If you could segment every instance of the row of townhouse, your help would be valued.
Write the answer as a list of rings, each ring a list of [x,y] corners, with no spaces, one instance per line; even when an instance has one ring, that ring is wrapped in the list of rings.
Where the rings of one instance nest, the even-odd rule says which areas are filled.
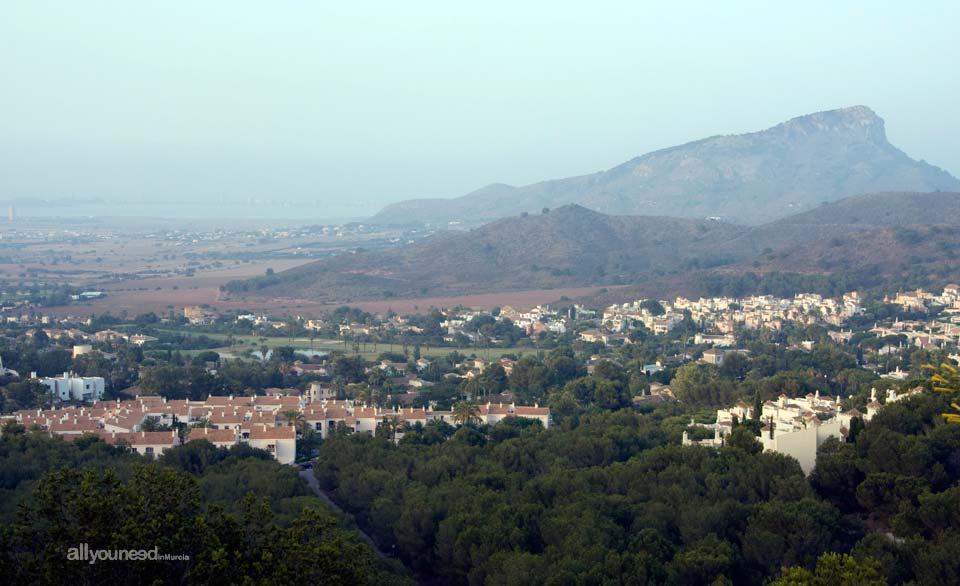
[[[279,427],[272,425],[255,425],[241,433],[234,429],[188,428],[186,442],[205,439],[218,447],[228,447],[241,443],[270,452],[277,461],[284,464],[294,463],[296,453],[296,435],[294,427]],[[151,431],[117,432],[95,427],[95,422],[69,422],[50,425],[47,430],[52,434],[60,435],[68,439],[75,439],[89,433],[95,434],[111,445],[126,445],[133,452],[153,457],[159,457],[167,450],[181,445],[180,436],[176,430],[166,431]]]
[[[909,292],[899,292],[894,295],[886,295],[883,302],[897,304],[907,310],[922,311],[933,305],[956,309],[960,309],[960,285],[954,284],[947,284],[938,295],[920,288]]]
[[[293,463],[296,452],[296,430],[285,414],[290,411],[300,413],[303,404],[298,396],[208,397],[207,401],[165,400],[160,397],[145,396],[129,401],[98,401],[89,406],[19,411],[8,418],[29,428],[35,426],[42,430],[71,439],[86,433],[95,433],[110,443],[126,442],[135,452],[157,455],[181,443],[176,432],[149,432],[142,428],[149,419],[159,426],[172,426],[179,423],[200,426],[209,426],[215,431],[228,431],[233,434],[235,444],[242,442],[270,451],[280,463]],[[187,442],[195,439],[204,427],[188,428]],[[159,438],[165,438],[159,443],[155,442]]]
[[[392,421],[414,425],[418,423],[425,425],[432,422],[444,422],[452,425],[456,423],[452,411],[436,410],[430,407],[424,408],[384,408],[362,405],[356,405],[351,401],[325,400],[306,406],[303,411],[304,422],[313,430],[325,438],[338,431],[373,434],[384,421]],[[532,406],[488,402],[477,406],[477,417],[481,424],[493,425],[509,417],[518,417],[539,420],[545,429],[550,426],[550,412],[548,407]]]
[[[60,436],[68,440],[74,440],[88,434],[95,434],[111,445],[127,445],[131,451],[154,457],[160,456],[168,449],[180,445],[180,439],[177,431],[145,431],[139,429],[146,416],[133,416],[131,408],[112,405],[95,404],[91,407],[76,407],[42,410],[19,411],[10,416],[4,417],[3,421],[13,421],[29,428],[37,428],[50,434]]]
[[[908,345],[923,349],[940,348],[947,346],[956,346],[960,340],[960,328],[954,322],[936,320],[926,321],[904,320],[895,319],[893,323],[886,325],[875,324],[869,331],[881,338],[889,336],[902,336],[907,339]],[[903,349],[900,345],[882,348],[881,354],[889,354],[898,353]]]
[[[425,425],[435,421],[455,424],[453,412],[423,408],[387,409],[323,397],[315,400],[308,394],[303,396],[275,394],[258,396],[210,396],[205,401],[169,400],[153,396],[143,396],[127,401],[97,401],[88,406],[19,411],[6,418],[30,428],[36,427],[51,434],[74,439],[91,432],[112,444],[126,443],[135,452],[156,456],[181,443],[176,431],[153,432],[144,430],[145,424],[150,419],[155,426],[188,425],[186,441],[206,439],[221,447],[242,443],[269,451],[280,463],[289,464],[295,461],[298,425],[302,423],[325,438],[338,431],[373,434],[384,421]],[[545,407],[487,402],[477,406],[478,422],[491,425],[510,417],[537,419],[546,429],[550,424],[550,410]]]

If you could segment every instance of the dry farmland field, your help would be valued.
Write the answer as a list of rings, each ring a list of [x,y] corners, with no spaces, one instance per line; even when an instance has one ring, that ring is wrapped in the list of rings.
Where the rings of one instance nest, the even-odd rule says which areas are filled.
[[[162,221],[118,219],[70,223],[52,220],[36,220],[0,225],[0,287],[6,296],[2,301],[21,299],[31,291],[48,287],[70,287],[77,291],[98,291],[106,294],[102,298],[43,307],[43,313],[56,316],[112,313],[133,315],[148,312],[179,312],[184,306],[207,305],[220,311],[246,310],[274,315],[318,316],[336,306],[348,304],[373,312],[415,313],[437,308],[463,306],[484,309],[506,306],[522,309],[567,298],[580,298],[596,294],[598,287],[539,289],[491,293],[359,301],[344,300],[321,303],[307,299],[310,295],[250,300],[223,300],[219,289],[229,281],[263,275],[268,271],[280,272],[327,256],[360,247],[390,246],[404,235],[378,231],[345,233],[343,227],[311,231],[278,227],[251,228],[247,225],[215,229]]]

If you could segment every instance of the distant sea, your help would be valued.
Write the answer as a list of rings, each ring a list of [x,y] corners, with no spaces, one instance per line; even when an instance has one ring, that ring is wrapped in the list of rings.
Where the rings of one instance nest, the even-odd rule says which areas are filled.
[[[184,220],[256,220],[287,221],[303,224],[330,224],[361,220],[373,214],[359,214],[356,207],[315,203],[308,203],[295,205],[255,204],[240,202],[227,202],[214,204],[200,203],[195,204],[179,203],[131,203],[87,202],[80,203],[58,202],[54,203],[31,201],[14,204],[16,217],[22,219],[79,219],[140,218]],[[9,203],[4,203],[0,209],[0,219],[6,219]]]

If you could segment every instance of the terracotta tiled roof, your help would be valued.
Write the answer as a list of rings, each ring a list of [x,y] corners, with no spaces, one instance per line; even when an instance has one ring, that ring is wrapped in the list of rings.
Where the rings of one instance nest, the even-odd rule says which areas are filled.
[[[209,415],[208,420],[210,423],[220,425],[236,425],[244,423],[244,414],[238,411],[214,411]]]
[[[190,428],[187,442],[200,439],[205,439],[213,443],[236,443],[238,438],[237,430],[231,429],[224,429],[220,430],[207,428]]]
[[[263,426],[261,427],[255,427],[250,430],[249,437],[250,440],[291,440],[296,438],[296,430],[292,427],[275,427]]]
[[[402,409],[397,415],[402,421],[413,421],[426,420],[427,414],[424,409],[418,409],[410,408],[408,409]]]
[[[531,417],[544,416],[549,415],[549,408],[541,407],[517,406],[515,412],[516,416],[527,416]]]
[[[174,445],[178,440],[176,431],[142,432],[122,433],[115,433],[111,434],[104,432],[100,433],[107,443],[116,444],[120,442],[124,442],[132,446],[149,445]]]
[[[67,418],[61,421],[51,420],[47,426],[47,432],[59,434],[79,434],[85,432],[95,432],[101,428],[100,424],[97,420],[86,418],[75,418]]]

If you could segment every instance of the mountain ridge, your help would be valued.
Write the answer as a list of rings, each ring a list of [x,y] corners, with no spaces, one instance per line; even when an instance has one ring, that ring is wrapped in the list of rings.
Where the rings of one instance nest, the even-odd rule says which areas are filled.
[[[612,215],[636,214],[699,218],[718,217],[738,223],[760,224],[851,195],[887,191],[960,190],[960,181],[945,171],[926,162],[913,160],[887,140],[884,120],[867,106],[853,106],[796,117],[766,129],[742,134],[717,135],[646,153],[602,171],[559,179],[545,180],[518,187],[495,182],[454,199],[415,199],[388,205],[370,220],[382,224],[456,221],[473,224],[508,216],[575,203]]]

